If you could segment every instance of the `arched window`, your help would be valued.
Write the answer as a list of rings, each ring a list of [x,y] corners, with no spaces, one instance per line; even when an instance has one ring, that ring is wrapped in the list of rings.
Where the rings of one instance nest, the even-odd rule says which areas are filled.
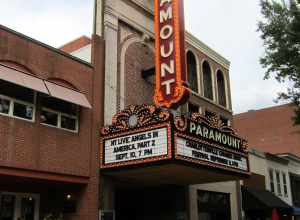
[[[204,91],[204,95],[205,97],[210,99],[213,100],[213,95],[212,78],[211,69],[209,63],[206,61],[204,61],[202,66],[203,72],[203,77]]]
[[[225,107],[226,107],[227,103],[226,102],[226,92],[224,76],[222,72],[223,71],[218,70],[217,73],[217,78],[218,94],[218,100],[219,104]]]
[[[198,83],[197,68],[196,59],[194,55],[191,51],[188,51],[187,54],[187,65],[188,77],[188,81],[190,85],[191,90],[198,92]]]

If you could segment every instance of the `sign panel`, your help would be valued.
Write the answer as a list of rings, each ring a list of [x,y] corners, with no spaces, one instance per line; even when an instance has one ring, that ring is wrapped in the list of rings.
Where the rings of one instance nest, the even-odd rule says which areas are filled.
[[[183,0],[155,0],[155,33],[156,55],[156,86],[154,98],[155,104],[160,107],[174,108],[186,101],[189,93],[186,87],[185,87],[187,79],[186,61],[185,52],[185,38],[184,17]]]
[[[176,149],[177,155],[189,158],[195,161],[199,161],[201,164],[201,161],[207,162],[221,166],[229,167],[235,169],[243,171],[248,172],[249,169],[248,164],[248,158],[239,154],[234,153],[212,146],[200,141],[196,141],[185,137],[176,136]]]
[[[122,162],[133,161],[150,158],[163,156],[168,154],[168,132],[167,128],[157,128],[159,129],[148,130],[150,131],[141,132],[111,139],[105,140],[104,145],[104,163],[105,165],[118,163]]]
[[[243,143],[244,141],[240,138],[228,132],[225,132],[207,125],[207,124],[203,123],[199,123],[191,121],[189,121],[186,130],[187,133],[200,139],[201,139],[214,143],[221,145],[229,149],[240,151],[244,150],[243,149]]]

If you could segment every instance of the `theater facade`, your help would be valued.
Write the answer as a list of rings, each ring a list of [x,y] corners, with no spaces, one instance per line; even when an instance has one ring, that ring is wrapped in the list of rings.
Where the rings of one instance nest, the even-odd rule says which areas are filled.
[[[177,0],[148,1],[144,0],[96,0],[94,33],[91,39],[79,39],[56,49],[0,25],[0,187],[0,220],[42,220],[51,218],[77,220],[108,220],[155,219],[200,220],[213,219],[234,220],[241,219],[241,193],[240,180],[250,177],[247,141],[234,130],[232,122],[232,109],[229,74],[230,62],[194,36],[184,31],[183,10],[183,1]]]
[[[96,34],[104,37],[106,48],[105,56],[104,125],[100,133],[100,218],[105,219],[182,219],[242,219],[240,180],[250,176],[247,147],[247,142],[234,131],[232,121],[231,96],[229,74],[230,62],[194,36],[184,31],[183,1],[166,1],[118,0],[104,1],[98,0],[96,6],[96,17],[95,30]],[[75,50],[74,55],[79,53]]]

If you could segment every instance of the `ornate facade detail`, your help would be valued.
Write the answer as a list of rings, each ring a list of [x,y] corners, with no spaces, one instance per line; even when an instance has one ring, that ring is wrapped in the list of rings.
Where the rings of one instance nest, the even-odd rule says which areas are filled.
[[[196,122],[199,123],[204,123],[209,126],[217,129],[223,132],[229,133],[233,135],[235,135],[235,131],[230,127],[226,125],[224,125],[217,115],[218,114],[212,113],[212,115],[211,116],[207,116],[207,117],[204,116],[199,113],[193,113],[191,117],[191,120]]]
[[[170,119],[171,115],[170,113],[157,108],[155,106],[149,105],[142,105],[134,106],[132,105],[127,108],[114,116],[112,121],[112,125],[107,126],[103,128],[102,127],[101,134],[104,135],[111,134],[113,133],[125,131],[131,129],[155,124],[168,121]]]
[[[174,121],[175,127],[180,131],[184,132],[187,128],[187,118],[183,117],[176,117]]]

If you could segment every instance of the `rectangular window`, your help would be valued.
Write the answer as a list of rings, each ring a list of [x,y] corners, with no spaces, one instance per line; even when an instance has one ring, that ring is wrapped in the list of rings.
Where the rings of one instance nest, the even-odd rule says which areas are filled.
[[[65,115],[61,115],[61,128],[62,128],[75,131],[76,129],[77,131],[77,118],[75,117]]]
[[[1,114],[5,114],[8,115],[9,113],[11,101],[10,100],[0,96],[0,112]]]
[[[269,173],[270,183],[270,189],[272,193],[275,193],[274,178],[273,169],[269,169]]]
[[[282,173],[283,179],[283,184],[284,194],[287,198],[288,194],[287,187],[287,183],[286,174],[284,173]]]
[[[6,82],[7,81],[0,80],[0,114],[20,119],[26,119],[24,120],[34,121],[35,109],[35,91],[28,89],[27,88],[10,83]]]
[[[278,195],[281,195],[282,193],[281,188],[280,173],[279,171],[276,171],[276,177],[277,189]]]
[[[13,115],[16,117],[25,119],[29,120],[33,120],[34,112],[34,106],[30,106],[29,104],[22,103],[15,101],[13,105]]]
[[[70,103],[47,96],[41,95],[41,99],[42,107],[41,116],[40,116],[42,124],[50,126],[59,128],[70,131],[77,132],[78,130],[78,106],[74,104]]]
[[[54,112],[44,109],[41,112],[41,117],[40,115],[41,121],[41,123],[44,124],[57,127],[58,125],[58,113]]]
[[[78,118],[77,116],[67,115],[63,113],[54,111],[50,109],[43,108],[41,112],[41,117],[40,115],[41,120],[41,124],[42,124],[63,129],[75,132],[79,131],[78,130]]]

